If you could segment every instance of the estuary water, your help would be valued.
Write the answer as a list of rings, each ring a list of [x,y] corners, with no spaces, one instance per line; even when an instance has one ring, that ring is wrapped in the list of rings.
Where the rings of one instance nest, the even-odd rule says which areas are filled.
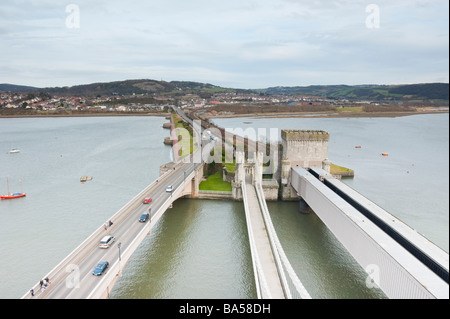
[[[215,123],[225,128],[249,128],[259,129],[258,138],[262,135],[269,140],[276,141],[281,140],[281,129],[323,130],[330,133],[328,157],[332,163],[355,170],[355,178],[342,180],[344,182],[398,218],[402,220],[439,246],[448,252],[449,242],[449,113],[445,114],[432,114],[390,118],[277,118],[247,118],[215,119]],[[277,135],[270,134],[270,128],[276,128]],[[389,156],[381,156],[385,152]]]
[[[0,201],[0,240],[2,247],[0,258],[0,298],[19,298],[24,294],[88,236],[145,187],[158,177],[159,165],[171,161],[170,148],[162,143],[168,132],[161,127],[165,120],[161,117],[90,117],[86,118],[40,118],[0,119],[0,194],[6,193],[6,177],[13,192],[23,189],[27,197],[11,201]],[[448,114],[438,115],[416,115],[403,118],[353,119],[259,119],[216,119],[216,123],[224,127],[271,127],[297,129],[322,129],[330,132],[329,157],[333,163],[355,169],[356,177],[345,182],[415,228],[448,252],[448,177]],[[179,199],[163,216],[150,235],[142,243],[124,270],[111,294],[112,298],[256,298],[244,210],[241,202]],[[298,204],[294,202],[269,202],[268,207],[282,245],[300,279],[313,298],[385,298],[381,291],[365,287],[366,275],[315,214],[303,215],[298,213]],[[93,180],[82,184],[79,179],[83,175],[93,176]],[[19,154],[7,154],[11,148],[21,149]],[[379,157],[381,152],[388,152],[390,157]],[[361,149],[355,150],[354,145],[362,145]]]

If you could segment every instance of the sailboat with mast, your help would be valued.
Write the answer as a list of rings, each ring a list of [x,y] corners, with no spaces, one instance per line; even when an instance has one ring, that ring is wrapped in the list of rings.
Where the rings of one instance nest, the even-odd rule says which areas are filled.
[[[8,199],[12,199],[24,197],[26,196],[26,193],[21,192],[19,193],[10,193],[8,177],[7,180],[7,186],[8,194],[6,195],[1,195],[0,198],[2,200]]]

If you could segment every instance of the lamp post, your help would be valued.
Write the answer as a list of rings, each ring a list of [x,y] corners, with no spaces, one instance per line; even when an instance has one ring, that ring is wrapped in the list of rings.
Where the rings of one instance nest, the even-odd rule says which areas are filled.
[[[121,242],[119,242],[117,246],[119,250],[119,270],[118,274],[120,278],[121,275],[121,253],[120,255]]]
[[[121,242],[119,242],[117,246],[119,250],[119,261],[121,261],[121,253],[120,255]]]

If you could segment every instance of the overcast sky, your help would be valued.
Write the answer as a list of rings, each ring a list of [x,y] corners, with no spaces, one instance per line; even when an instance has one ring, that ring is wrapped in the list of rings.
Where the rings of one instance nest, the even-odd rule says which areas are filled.
[[[273,86],[301,86],[321,84],[397,84],[439,82],[449,82],[449,0],[182,0],[0,0],[0,82],[41,87],[62,86],[133,79],[180,80],[204,82],[226,87],[243,88],[263,88]]]

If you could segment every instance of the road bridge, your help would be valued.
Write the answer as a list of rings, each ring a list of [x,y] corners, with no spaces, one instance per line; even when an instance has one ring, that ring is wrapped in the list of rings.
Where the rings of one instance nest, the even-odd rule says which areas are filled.
[[[214,146],[212,142],[202,148],[198,148],[196,152],[177,161],[157,179],[153,182],[110,218],[112,225],[108,227],[109,221],[102,225],[43,278],[50,278],[50,283],[44,290],[38,282],[33,288],[34,296],[29,292],[24,295],[24,299],[33,298],[37,299],[46,298],[63,299],[61,298],[88,299],[108,298],[111,290],[131,256],[140,244],[151,231],[153,227],[176,199],[186,196],[191,197],[196,197],[203,174],[203,161],[194,162],[194,157],[201,158],[200,152],[209,153]],[[113,235],[117,240],[109,249],[102,249],[98,247],[100,240],[106,235]],[[109,266],[102,276],[92,276],[93,268],[101,261],[108,261]],[[149,213],[149,219],[145,224],[138,221],[143,213]],[[143,199],[150,196],[153,201],[149,204],[144,204]],[[172,186],[172,191],[167,191],[167,186]]]
[[[202,164],[188,164],[180,163],[172,170],[167,172],[156,181],[151,184],[110,218],[113,223],[111,227],[106,227],[102,225],[59,264],[44,277],[50,278],[50,283],[46,289],[41,289],[39,282],[33,287],[34,297],[29,293],[25,294],[22,298],[86,299],[108,298],[111,290],[131,256],[143,240],[150,234],[152,229],[157,223],[164,213],[176,199],[185,196],[194,196],[200,179],[202,175]],[[110,265],[102,276],[93,276],[92,272],[97,263],[104,260],[108,261]],[[116,239],[115,243],[108,249],[102,249],[98,247],[100,240],[106,235],[113,235]],[[145,224],[138,221],[139,217],[146,212],[151,216]],[[143,204],[142,201],[146,196],[153,199],[150,204]],[[168,186],[173,186],[173,192],[165,191]]]

